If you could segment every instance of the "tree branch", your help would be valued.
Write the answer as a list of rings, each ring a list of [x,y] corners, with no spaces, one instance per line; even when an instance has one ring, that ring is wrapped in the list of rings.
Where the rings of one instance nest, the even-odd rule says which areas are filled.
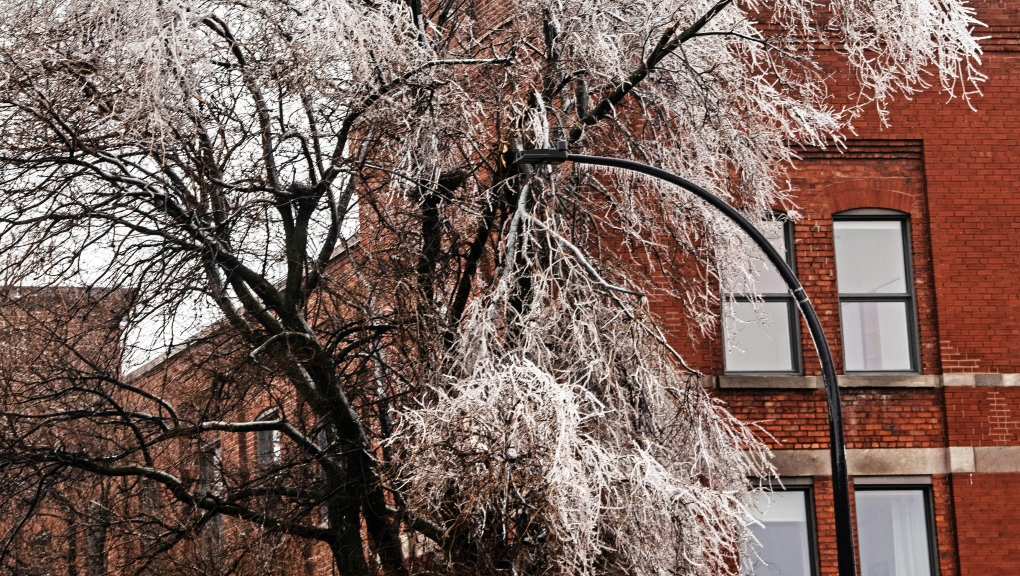
[[[154,467],[130,465],[118,466],[103,463],[82,453],[70,453],[53,447],[15,452],[0,452],[0,457],[12,462],[27,460],[34,463],[55,463],[71,467],[105,477],[133,477],[149,479],[163,485],[179,502],[202,509],[254,522],[271,531],[280,532],[300,537],[329,542],[333,539],[331,532],[327,529],[304,525],[268,516],[262,512],[256,512],[225,499],[211,496],[198,496],[186,489],[184,483],[174,475]]]
[[[675,35],[681,23],[677,22],[668,28],[661,36],[656,46],[634,71],[603,98],[597,106],[589,112],[569,130],[568,139],[571,143],[580,139],[586,126],[593,125],[612,112],[617,105],[639,84],[644,80],[660,61],[675,50],[682,44],[694,36],[717,15],[733,1],[731,0],[721,0],[680,34]]]

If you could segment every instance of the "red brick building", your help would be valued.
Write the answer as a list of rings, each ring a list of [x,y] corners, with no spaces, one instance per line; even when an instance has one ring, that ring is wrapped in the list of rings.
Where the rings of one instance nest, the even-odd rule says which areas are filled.
[[[1020,209],[1020,146],[1012,138],[1020,127],[1020,4],[992,0],[977,4],[986,53],[984,95],[969,105],[933,91],[893,106],[890,127],[880,128],[876,119],[865,119],[843,150],[805,150],[792,175],[799,215],[777,234],[818,310],[835,356],[840,375],[862,576],[930,576],[1020,574],[1013,557],[1020,551],[1020,514],[1010,506],[1011,486],[1020,480]],[[767,334],[758,327],[751,304],[735,303],[734,315],[747,322],[720,327],[718,340],[700,342],[685,355],[708,376],[705,383],[741,419],[761,425],[786,489],[763,516],[761,557],[773,565],[757,567],[758,574],[836,574],[825,398],[812,342],[781,288],[773,291],[766,274],[760,282],[770,323]],[[167,452],[188,485],[214,485],[233,475],[245,484],[281,458],[277,432],[263,431],[240,436],[237,442],[195,447],[188,453]],[[251,408],[244,420],[272,419],[274,406],[293,407],[291,398],[272,398],[271,382],[242,389],[231,402]],[[284,551],[275,565],[290,573],[313,574],[329,570],[328,553],[312,547]],[[168,367],[194,376],[188,383],[209,381],[194,364]],[[138,380],[163,390],[175,379],[142,374]],[[194,542],[197,548],[224,546],[222,537]],[[197,390],[170,391],[175,399],[186,395]],[[221,461],[219,476],[204,473]],[[87,538],[68,531],[71,543]]]
[[[1020,574],[1020,513],[1009,503],[1020,477],[1020,172],[1020,147],[1013,136],[1020,130],[1020,4],[994,1],[975,3],[985,54],[982,71],[989,77],[972,106],[931,91],[893,106],[889,127],[881,128],[875,118],[864,121],[842,150],[805,150],[792,176],[800,218],[788,223],[775,242],[791,248],[787,253],[821,316],[840,375],[861,574],[868,576]],[[688,353],[709,376],[708,385],[743,421],[760,423],[787,489],[764,515],[762,557],[774,565],[757,567],[755,574],[836,574],[836,561],[826,406],[817,359],[808,332],[767,272],[759,282],[768,318],[766,331],[755,320],[754,305],[737,300],[718,340],[703,343]]]

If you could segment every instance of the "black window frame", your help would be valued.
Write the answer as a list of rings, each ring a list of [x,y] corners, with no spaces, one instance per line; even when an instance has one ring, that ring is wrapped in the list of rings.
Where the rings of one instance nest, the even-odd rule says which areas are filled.
[[[914,482],[900,483],[893,482],[887,483],[880,482],[876,483],[869,482],[865,484],[855,484],[853,489],[854,495],[854,511],[855,531],[859,531],[859,516],[857,512],[856,493],[870,491],[907,491],[914,490],[922,492],[924,507],[926,535],[930,569],[930,576],[940,576],[940,572],[934,504],[934,495],[933,486],[929,483],[918,483]],[[859,569],[859,573],[863,573],[863,564]],[[858,542],[858,555],[860,551]]]
[[[787,321],[790,328],[789,333],[791,356],[791,370],[746,370],[742,371],[730,370],[727,366],[727,357],[729,349],[729,335],[725,328],[725,317],[723,321],[723,375],[756,376],[803,375],[803,364],[800,325],[800,316],[793,294],[788,291],[784,293],[763,293],[759,295],[760,301],[765,303],[772,302],[782,302],[787,304]],[[785,244],[786,262],[796,274],[796,263],[794,245],[794,224],[785,213],[778,212],[774,214],[776,220],[782,223],[783,229],[782,236]],[[726,302],[753,303],[753,299],[739,293],[725,293],[723,307],[724,315]]]
[[[783,480],[783,485],[779,485],[779,479],[774,479],[770,484],[759,484],[759,488],[767,488],[762,492],[802,492],[805,500],[806,528],[808,533],[808,547],[810,576],[819,576],[821,572],[821,567],[817,528],[813,481],[809,478],[804,481],[794,478],[787,478]]]
[[[901,240],[904,259],[904,278],[907,292],[898,294],[889,293],[873,294],[842,293],[839,288],[838,272],[836,279],[840,325],[840,335],[843,357],[843,372],[849,374],[916,374],[921,372],[918,318],[911,236],[912,232],[910,215],[897,210],[873,208],[849,210],[833,214],[833,266],[836,270],[835,237],[835,223],[842,221],[893,221],[901,223]],[[905,302],[910,369],[902,370],[852,370],[847,368],[843,310],[843,302]]]

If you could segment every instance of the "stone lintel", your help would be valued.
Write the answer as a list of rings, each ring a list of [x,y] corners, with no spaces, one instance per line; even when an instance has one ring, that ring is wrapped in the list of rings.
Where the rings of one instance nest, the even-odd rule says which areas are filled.
[[[973,447],[974,455],[974,471],[978,473],[1013,473],[1020,472],[1020,446],[992,446]]]
[[[939,387],[941,384],[939,375],[909,374],[851,374],[837,376],[840,387],[894,387],[927,388]]]

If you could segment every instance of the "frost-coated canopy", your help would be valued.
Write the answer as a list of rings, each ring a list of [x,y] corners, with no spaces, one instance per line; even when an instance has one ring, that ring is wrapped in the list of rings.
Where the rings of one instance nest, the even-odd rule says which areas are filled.
[[[671,299],[685,307],[693,331],[714,327],[720,268],[753,274],[741,235],[684,191],[624,174],[508,166],[508,153],[567,139],[574,151],[631,158],[667,169],[705,185],[760,221],[777,205],[792,210],[785,175],[798,146],[836,146],[861,114],[927,88],[970,99],[982,79],[972,13],[961,0],[712,1],[690,0],[179,2],[159,0],[19,0],[0,3],[0,249],[6,286],[82,285],[127,289],[132,306],[124,321],[126,364],[134,368],[201,331],[205,342],[227,339],[240,348],[189,348],[208,377],[233,391],[271,380],[298,406],[274,424],[294,446],[280,469],[308,473],[266,473],[253,482],[289,499],[257,513],[252,488],[233,499],[227,462],[214,500],[191,489],[172,464],[151,455],[151,445],[258,429],[222,397],[204,404],[167,393],[178,374],[167,368],[161,389],[143,391],[109,370],[90,381],[111,390],[87,396],[98,411],[115,399],[146,414],[141,423],[91,418],[73,401],[50,424],[22,432],[13,419],[0,450],[26,474],[55,464],[97,476],[132,476],[162,487],[181,510],[233,516],[268,530],[327,543],[344,575],[428,569],[438,573],[715,574],[731,570],[748,520],[746,478],[770,473],[764,446],[704,393],[669,343],[649,309]],[[8,377],[7,402],[44,407],[53,394],[24,375]],[[164,407],[179,404],[187,419],[164,416]],[[77,378],[100,367],[61,366]],[[79,425],[101,440],[84,445]]]

